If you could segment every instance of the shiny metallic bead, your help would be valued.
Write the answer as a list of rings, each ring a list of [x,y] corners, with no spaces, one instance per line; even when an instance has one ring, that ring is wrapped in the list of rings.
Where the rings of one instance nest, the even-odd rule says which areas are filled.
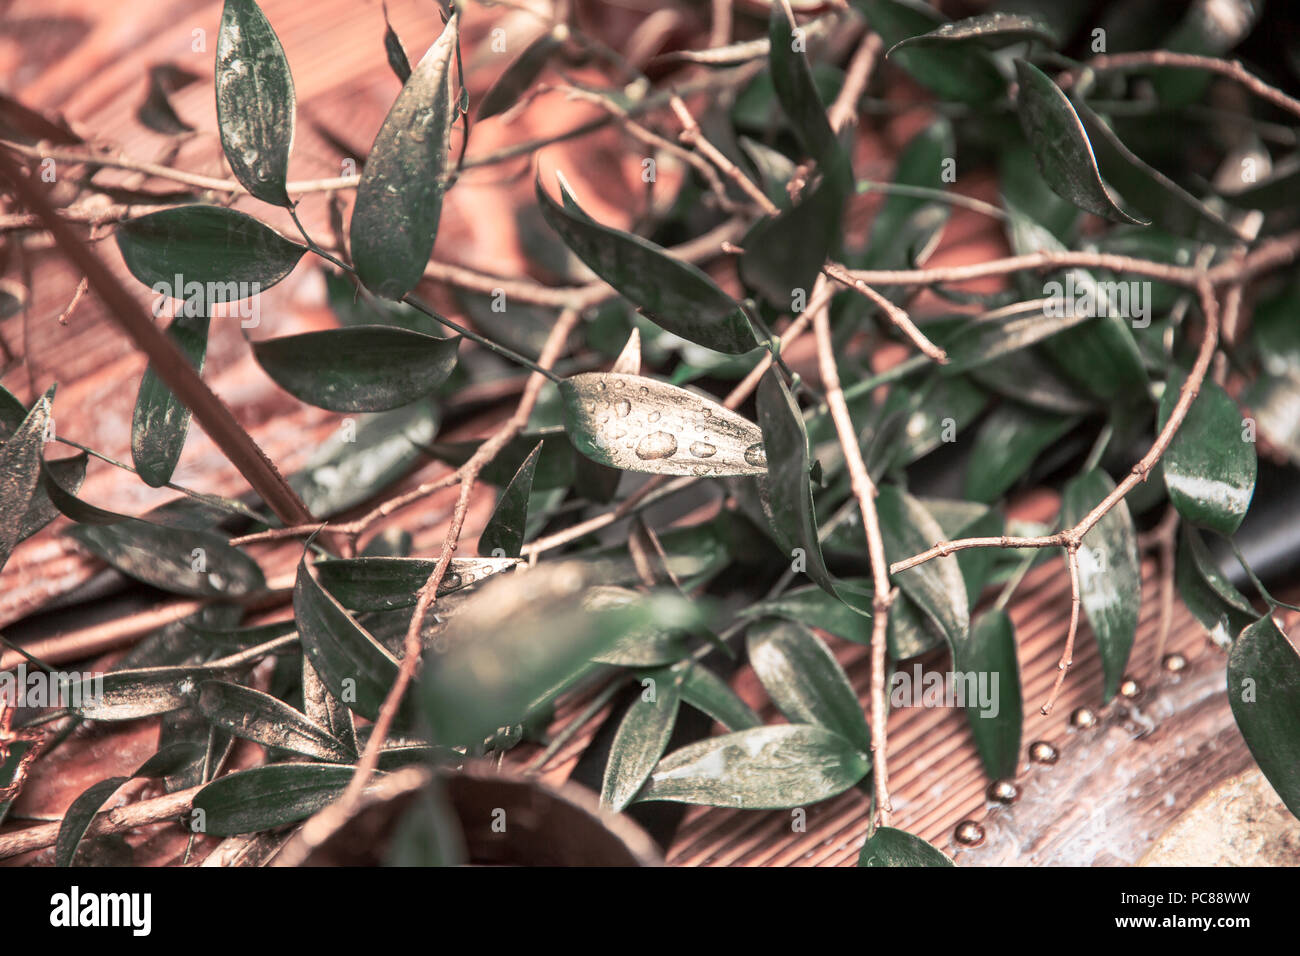
[[[1010,780],[998,780],[991,783],[986,790],[986,796],[989,801],[1005,804],[1011,804],[1018,800],[1020,793],[1018,786]]]
[[[1073,711],[1070,718],[1070,722],[1072,726],[1078,729],[1089,729],[1096,726],[1097,718],[1094,712],[1090,709],[1086,707],[1080,707]]]
[[[1131,700],[1140,696],[1142,692],[1142,687],[1137,681],[1131,678],[1126,678],[1119,687],[1119,694],[1124,697]]]
[[[1057,749],[1050,743],[1046,741],[1036,741],[1029,746],[1029,756],[1032,762],[1043,764],[1055,764],[1059,757]]]
[[[982,824],[976,821],[967,819],[960,822],[956,827],[954,833],[954,838],[957,843],[969,847],[975,847],[981,845],[985,839],[985,830]]]
[[[1165,656],[1162,661],[1163,668],[1167,671],[1175,673],[1180,672],[1186,668],[1188,662],[1184,655],[1177,653],[1172,653]]]

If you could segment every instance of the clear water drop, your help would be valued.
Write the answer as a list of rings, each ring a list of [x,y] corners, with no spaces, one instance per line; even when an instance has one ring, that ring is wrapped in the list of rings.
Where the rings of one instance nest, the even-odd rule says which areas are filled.
[[[717,448],[713,444],[703,441],[694,441],[689,447],[689,451],[694,457],[701,458],[709,458],[713,456],[717,453]]]
[[[757,442],[746,449],[744,453],[744,459],[749,464],[756,467],[767,467],[767,462],[766,455],[764,446],[762,442]]]
[[[631,411],[631,406],[630,402],[624,399],[625,400],[619,400],[616,406],[616,412],[619,417],[625,417],[629,415]]]
[[[660,431],[647,434],[636,446],[635,454],[643,460],[657,460],[670,457],[677,452],[677,440],[673,435],[667,432]]]

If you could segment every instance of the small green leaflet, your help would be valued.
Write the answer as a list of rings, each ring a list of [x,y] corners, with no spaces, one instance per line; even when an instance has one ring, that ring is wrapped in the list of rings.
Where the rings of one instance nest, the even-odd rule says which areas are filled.
[[[881,827],[876,829],[863,845],[858,862],[859,867],[954,867],[951,859],[928,843],[905,831],[888,827]]]
[[[1208,380],[1203,382],[1182,423],[1161,459],[1165,483],[1172,503],[1183,517],[1195,524],[1230,537],[1242,523],[1253,496],[1257,471],[1257,457],[1254,441],[1248,438],[1244,419],[1235,402],[1218,384]],[[1159,411],[1159,427],[1164,428],[1177,402],[1184,376],[1175,372],[1166,384]]]
[[[1118,207],[1101,178],[1094,153],[1083,125],[1069,100],[1050,78],[1035,66],[1022,60],[1015,60],[1019,87],[1017,110],[1024,133],[1032,148],[1041,174],[1054,191],[1080,208],[1112,221],[1142,225],[1150,222],[1132,217]]]
[[[505,112],[517,102],[522,94],[530,87],[543,70],[553,54],[562,44],[568,28],[558,28],[535,39],[505,70],[486,93],[478,108],[477,119],[481,121]]]
[[[173,207],[120,223],[115,236],[124,261],[133,275],[157,294],[184,301],[186,313],[210,314],[217,305],[230,304],[258,294],[279,282],[292,271],[306,250],[248,215],[223,207],[203,205]]]
[[[535,192],[545,220],[577,257],[663,329],[704,347],[731,354],[741,354],[755,349],[759,344],[742,308],[707,275],[695,266],[672,257],[665,249],[643,238],[596,223],[582,211],[562,181],[560,187],[563,204],[557,203],[546,193],[538,179]]]
[[[946,555],[894,575],[900,587],[935,623],[953,648],[966,639],[970,622],[966,585],[956,555]],[[893,485],[883,485],[878,490],[876,504],[887,557],[891,563],[924,551],[945,538],[942,529],[921,503]]]
[[[982,686],[988,677],[987,687],[994,697],[982,708],[981,701],[967,699],[965,711],[987,775],[995,780],[1014,776],[1017,768],[1023,723],[1023,707],[1014,624],[1002,609],[993,608],[980,615],[971,628],[968,639],[954,649],[954,670],[960,674],[975,675]]]
[[[397,97],[371,147],[357,191],[350,231],[350,245],[359,278],[375,295],[399,300],[418,284],[435,243],[444,192],[448,185],[448,147],[454,115],[451,106],[452,62],[458,46],[459,15],[453,13],[439,38],[424,56]]]
[[[382,412],[403,406],[430,394],[445,381],[455,365],[460,337],[441,338],[389,326],[369,325],[310,332],[253,342],[253,354],[263,369],[282,388],[308,404],[338,412]]]
[[[979,428],[965,479],[965,493],[972,500],[991,503],[996,501],[1021,478],[1039,456],[1079,423],[1079,418],[1041,410],[1012,401],[1004,401],[987,416]]]
[[[816,584],[788,590],[779,596],[761,601],[737,612],[739,618],[773,617],[797,622],[826,631],[834,636],[861,644],[870,643],[870,617],[854,610]],[[864,608],[871,607],[873,588],[871,579],[858,579],[839,579],[835,582],[837,590],[856,594],[854,604]],[[860,522],[854,523],[858,536],[862,535]]]
[[[263,574],[255,561],[234,547],[219,532],[164,526],[134,518],[125,518],[112,524],[81,524],[68,530],[67,534],[98,557],[132,578],[173,593],[201,596],[242,596],[261,590],[265,585]]]
[[[257,832],[305,819],[337,799],[346,787],[354,772],[354,767],[336,764],[288,763],[254,768],[225,775],[207,785],[194,796],[191,827],[197,832],[216,837]]]
[[[0,568],[6,563],[13,548],[24,535],[30,512],[40,493],[44,445],[54,391],[53,386],[34,405],[0,447]]]
[[[760,726],[762,722],[758,716],[735,692],[729,685],[710,669],[698,663],[688,668],[681,687],[681,696],[684,701],[712,718],[730,731],[737,731]]]
[[[1179,529],[1179,541],[1175,561],[1175,582],[1184,603],[1220,647],[1229,647],[1236,636],[1256,619],[1258,613],[1244,596],[1222,573],[1211,556],[1198,530],[1184,522]]]
[[[625,713],[616,733],[605,770],[600,798],[603,805],[617,812],[624,810],[632,801],[659,761],[672,735],[681,700],[680,687],[681,676],[667,669],[647,673],[641,680],[642,690]]]
[[[478,551],[480,555],[511,558],[517,558],[522,548],[528,514],[528,507],[537,460],[540,456],[543,443],[539,442],[522,464],[503,492],[479,539]]]
[[[649,377],[612,373],[586,373],[563,380],[559,387],[564,404],[565,428],[575,448],[590,459],[613,468],[655,474],[709,477],[764,474],[767,469],[761,429],[721,404],[696,393]]]
[[[907,47],[924,46],[939,47],[950,44],[972,43],[987,47],[999,47],[1026,41],[1038,41],[1050,47],[1056,47],[1061,42],[1056,32],[1046,20],[1035,14],[994,12],[945,23],[930,32],[906,38],[894,44],[887,52],[886,56],[893,56],[895,52]]]
[[[158,376],[151,363],[143,375],[134,410],[131,440],[132,459],[137,472],[145,483],[158,488],[170,481],[180,457],[190,425],[190,410],[176,398]],[[206,315],[194,316],[182,314],[176,317],[168,328],[167,334],[201,375],[204,366],[210,321]]]
[[[1099,645],[1103,669],[1103,700],[1108,703],[1117,691],[1125,670],[1136,633],[1140,600],[1141,574],[1136,545],[1136,535],[1127,504],[1122,499],[1086,534],[1078,550],[1078,557],[1082,603]],[[1073,526],[1115,488],[1114,483],[1104,472],[1095,469],[1073,479],[1063,490],[1061,521],[1065,527]]]
[[[389,20],[386,2],[382,6],[385,24],[385,29],[383,41],[387,60],[394,73],[403,85],[408,81],[412,71],[409,60],[401,43]]]
[[[357,757],[325,728],[276,698],[244,686],[217,680],[205,680],[199,687],[198,710],[206,718],[236,736],[245,738],[269,747],[283,749],[315,759],[333,762],[351,762]]]
[[[291,72],[281,44],[255,0],[226,0],[217,39],[215,77],[217,116],[223,150],[237,180],[255,197],[278,206],[292,207],[286,189],[288,160],[294,135],[295,95]]]
[[[1236,723],[1261,770],[1293,815],[1300,817],[1300,656],[1270,616],[1265,615],[1238,635],[1229,653],[1227,672],[1227,694]]]
[[[808,154],[821,163],[825,164],[840,147],[829,122],[825,108],[819,96],[803,46],[805,38],[803,29],[794,30],[780,4],[773,3],[769,14],[770,68],[777,99]]]
[[[846,739],[820,726],[787,724],[756,727],[710,738],[678,749],[662,759],[638,796],[639,801],[661,800],[742,809],[782,809],[815,803],[839,794],[862,779],[870,769],[870,761]]]
[[[792,723],[816,724],[834,732],[851,742],[863,753],[870,753],[871,737],[860,703],[845,673],[829,649],[814,633],[800,623],[788,621],[765,621],[750,626],[746,633],[748,659],[773,702]]]

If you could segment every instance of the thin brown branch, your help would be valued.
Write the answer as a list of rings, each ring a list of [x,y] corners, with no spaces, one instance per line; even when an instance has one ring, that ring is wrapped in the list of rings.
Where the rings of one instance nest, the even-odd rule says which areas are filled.
[[[838,132],[851,122],[857,122],[857,105],[864,93],[867,84],[883,49],[883,40],[875,31],[869,31],[860,42],[849,64],[840,90],[828,111],[828,120],[833,131]]]
[[[847,288],[859,293],[883,310],[893,324],[923,353],[939,364],[948,364],[947,353],[928,339],[915,324],[907,312],[885,297],[863,280],[855,276],[842,266],[828,262],[823,268],[824,274]]]
[[[1054,706],[1064,681],[1067,672],[1072,663],[1073,654],[1077,636],[1080,616],[1081,593],[1078,552],[1078,544],[1067,546],[1067,558],[1071,582],[1071,616],[1064,649],[1057,666],[1057,673],[1047,700],[1039,710],[1044,715],[1048,715]]]
[[[755,183],[703,135],[698,123],[680,96],[673,96],[669,104],[683,127],[679,138],[682,143],[697,149],[727,177],[732,180],[767,216],[777,216],[780,210]]]

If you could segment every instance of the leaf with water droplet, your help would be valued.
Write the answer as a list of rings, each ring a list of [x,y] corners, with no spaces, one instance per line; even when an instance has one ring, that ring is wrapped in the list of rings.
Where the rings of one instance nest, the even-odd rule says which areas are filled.
[[[1116,222],[1145,225],[1150,222],[1132,217],[1119,208],[1101,177],[1093,150],[1085,129],[1069,99],[1044,72],[1023,60],[1015,60],[1019,89],[1016,105],[1022,127],[1034,153],[1041,174],[1054,191],[1083,210]]]
[[[181,665],[120,670],[73,681],[68,690],[68,699],[72,701],[71,713],[88,720],[105,721],[135,720],[191,707],[197,702],[199,683],[209,679],[229,679],[234,673],[228,668]]]
[[[725,353],[740,354],[756,349],[758,341],[741,306],[699,268],[671,256],[667,250],[643,238],[599,224],[584,213],[562,182],[560,187],[564,205],[554,202],[537,180],[536,195],[545,220],[582,261],[663,329],[697,344]]]
[[[1080,585],[1082,604],[1100,648],[1103,671],[1103,700],[1108,703],[1118,690],[1136,634],[1141,597],[1141,577],[1134,526],[1127,504],[1122,499],[1088,531],[1078,550]],[[1067,527],[1074,526],[1116,487],[1110,477],[1100,470],[1095,469],[1077,477],[1067,484],[1062,494],[1061,523]]]
[[[292,205],[286,190],[288,158],[293,141],[295,113],[295,92],[290,70],[281,43],[255,0],[226,0],[217,39],[215,77],[217,118],[223,149],[236,179],[255,197],[286,208]]]
[[[1233,399],[1216,382],[1204,381],[1186,416],[1161,459],[1164,479],[1172,504],[1186,520],[1230,537],[1239,527],[1249,508],[1254,493],[1258,463],[1253,436],[1247,437],[1242,413]],[[1163,429],[1176,405],[1185,376],[1176,370],[1167,381],[1160,405],[1158,426]]]
[[[439,37],[424,56],[397,97],[371,147],[358,188],[350,230],[350,246],[359,277],[368,289],[385,298],[400,299],[418,284],[436,241],[443,197],[448,181],[448,148],[454,115],[450,107],[451,65],[457,49],[459,16],[453,13]]]
[[[401,407],[430,394],[448,377],[455,366],[460,337],[440,338],[413,331],[386,326],[371,325],[316,331],[253,342],[253,354],[263,369],[281,387],[306,403],[337,412],[379,412]]]
[[[1300,817],[1300,655],[1268,614],[1241,632],[1234,642],[1228,656],[1227,691],[1234,719],[1261,771],[1293,815]]]
[[[140,281],[161,294],[184,300],[186,310],[209,315],[216,305],[233,303],[256,295],[276,284],[290,273],[307,250],[248,215],[222,207],[197,204],[172,208],[121,222],[116,232],[118,247],[129,270]],[[185,288],[173,288],[179,275]]]
[[[908,832],[890,827],[878,827],[865,842],[860,852],[858,862],[858,867],[952,867],[955,863],[951,859],[927,842]]]
[[[766,473],[762,431],[755,425],[717,402],[693,392],[648,377],[611,373],[586,373],[563,380],[559,385],[564,404],[565,428],[575,448],[598,463],[625,470],[656,474],[708,477],[755,475]]]
[[[870,770],[870,760],[843,737],[820,726],[787,724],[751,728],[710,738],[682,747],[663,758],[638,796],[638,802],[658,800],[743,809],[780,809],[809,805],[837,795],[859,781]]]
[[[170,481],[180,456],[189,429],[190,411],[159,378],[151,362],[142,378],[133,416],[131,443],[132,459],[138,474],[149,486],[158,487]],[[194,316],[184,314],[176,316],[166,333],[200,375],[203,369],[208,338],[209,320],[206,315]]]
[[[833,731],[853,743],[863,753],[871,752],[871,736],[858,698],[841,666],[820,638],[802,624],[790,621],[762,621],[750,626],[745,634],[749,662],[775,704],[792,723],[816,724]]]
[[[600,802],[613,811],[621,812],[630,804],[657,764],[668,744],[675,726],[681,700],[680,685],[682,675],[667,668],[646,673],[643,678],[653,681],[654,689],[647,700],[647,691],[638,694],[622,718],[612,743],[603,778]]]

